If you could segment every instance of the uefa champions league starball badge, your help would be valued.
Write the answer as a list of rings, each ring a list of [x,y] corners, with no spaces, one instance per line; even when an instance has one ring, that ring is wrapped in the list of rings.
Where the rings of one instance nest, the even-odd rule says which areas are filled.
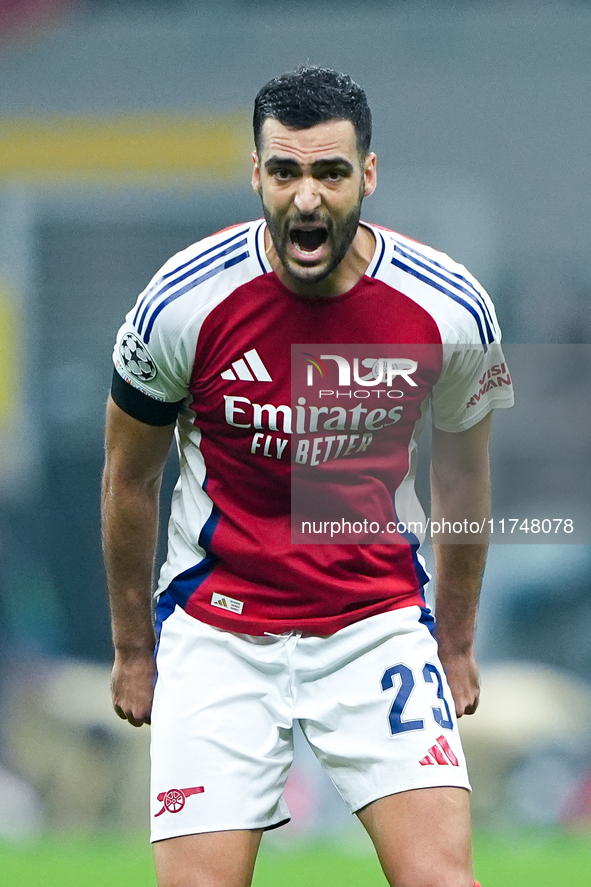
[[[119,347],[119,351],[124,367],[129,374],[142,381],[147,382],[151,380],[156,376],[157,372],[156,366],[145,345],[132,333],[126,333],[123,338]]]

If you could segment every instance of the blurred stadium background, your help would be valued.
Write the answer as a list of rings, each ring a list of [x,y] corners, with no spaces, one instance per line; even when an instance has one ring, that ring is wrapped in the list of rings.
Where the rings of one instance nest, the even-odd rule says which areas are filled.
[[[88,834],[145,832],[147,731],[132,731],[111,715],[108,696],[109,635],[98,534],[98,487],[102,458],[102,423],[114,334],[136,295],[168,255],[213,230],[261,214],[249,187],[250,117],[253,95],[272,76],[307,61],[346,70],[366,88],[375,119],[374,146],[380,161],[380,187],[365,207],[365,217],[437,246],[465,263],[494,296],[517,383],[518,406],[495,423],[496,513],[499,517],[575,518],[578,544],[493,544],[485,584],[479,639],[484,687],[481,713],[462,725],[473,772],[475,821],[480,829],[546,828],[591,835],[591,615],[589,505],[591,286],[591,180],[588,154],[591,137],[591,3],[573,0],[368,0],[363,4],[349,0],[202,0],[0,0],[0,620],[0,838],[8,842],[80,828]],[[288,788],[295,821],[271,839],[280,850],[319,838],[351,846],[363,840],[303,748]]]

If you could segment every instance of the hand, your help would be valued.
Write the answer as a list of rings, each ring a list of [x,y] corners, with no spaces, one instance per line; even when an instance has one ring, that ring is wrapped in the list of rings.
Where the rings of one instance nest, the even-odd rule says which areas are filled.
[[[113,706],[118,716],[132,725],[138,727],[144,724],[150,724],[155,678],[155,665],[154,656],[152,650],[145,653],[139,653],[124,657],[120,654],[116,654],[112,674],[111,687]]]
[[[474,714],[478,706],[480,693],[480,683],[477,663],[472,650],[465,653],[446,652],[440,648],[439,654],[455,704],[456,715],[459,719],[465,714]]]

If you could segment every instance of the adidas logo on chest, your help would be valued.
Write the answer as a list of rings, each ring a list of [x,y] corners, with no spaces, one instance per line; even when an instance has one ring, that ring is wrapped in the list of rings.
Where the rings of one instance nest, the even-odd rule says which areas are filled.
[[[252,381],[267,382],[272,381],[272,377],[260,357],[256,349],[253,348],[244,353],[243,357],[233,362],[229,368],[225,370],[220,374],[222,379],[229,381]]]

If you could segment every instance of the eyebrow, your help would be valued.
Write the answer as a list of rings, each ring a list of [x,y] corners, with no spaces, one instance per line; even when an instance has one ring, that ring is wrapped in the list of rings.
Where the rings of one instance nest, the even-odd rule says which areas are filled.
[[[339,156],[329,158],[324,158],[314,162],[311,168],[313,173],[322,172],[324,169],[332,167],[341,167],[351,173],[354,169],[353,164],[345,158]],[[287,166],[296,168],[300,168],[299,162],[291,158],[274,155],[264,163],[265,168],[267,171],[277,166]]]

